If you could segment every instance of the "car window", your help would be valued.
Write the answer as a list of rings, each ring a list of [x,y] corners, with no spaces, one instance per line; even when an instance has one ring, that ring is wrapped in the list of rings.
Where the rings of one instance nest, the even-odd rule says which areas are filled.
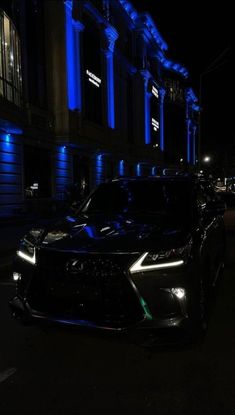
[[[191,192],[189,184],[185,182],[165,181],[149,181],[128,181],[107,183],[100,185],[97,189],[91,196],[83,209],[83,213],[107,212],[114,213],[118,212],[123,213],[127,212],[134,213],[171,214],[169,215],[187,216],[191,215]]]

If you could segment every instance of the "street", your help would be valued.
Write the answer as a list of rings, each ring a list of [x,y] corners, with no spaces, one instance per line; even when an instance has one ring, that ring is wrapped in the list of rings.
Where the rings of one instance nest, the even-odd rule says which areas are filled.
[[[14,285],[9,279],[8,271],[1,268],[0,291],[0,317],[1,325],[0,348],[0,415],[19,413],[38,415],[65,414],[91,414],[99,412],[117,414],[135,414],[139,413],[168,415],[181,414],[234,414],[235,402],[235,289],[234,266],[235,228],[234,211],[228,211],[226,215],[227,233],[227,257],[223,278],[219,282],[216,292],[216,299],[212,310],[209,331],[203,344],[195,346],[170,345],[148,348],[124,336],[58,326],[23,326],[11,318],[7,302],[14,294]]]

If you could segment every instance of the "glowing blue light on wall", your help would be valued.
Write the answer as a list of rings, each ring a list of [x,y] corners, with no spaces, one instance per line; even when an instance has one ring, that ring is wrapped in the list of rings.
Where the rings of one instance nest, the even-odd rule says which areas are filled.
[[[147,92],[145,92],[145,144],[150,144],[151,139],[150,138],[150,104],[151,94],[150,94]]]
[[[0,153],[1,151],[0,158],[0,163],[2,163],[2,167],[7,162],[8,166],[13,168],[13,165],[10,163],[15,163],[17,158],[17,156],[16,151],[20,150],[16,150],[14,137],[10,134],[5,134],[1,135],[0,133],[0,139],[2,139],[0,145]],[[11,172],[9,169],[9,173]]]
[[[165,147],[164,140],[164,100],[165,94],[166,92],[164,88],[160,88],[160,124],[160,147],[161,151],[164,151]]]
[[[187,69],[180,64],[178,63],[176,63],[166,58],[165,54],[161,51],[160,50],[157,54],[157,57],[159,61],[160,61],[164,68],[171,70],[180,74],[185,78],[188,78],[189,74]]]
[[[79,22],[73,20],[72,15],[72,2],[72,0],[65,1],[66,27],[66,52],[67,74],[68,109],[74,110],[76,109],[81,110],[81,75],[80,52],[80,43],[79,32],[83,29],[83,25]]]
[[[124,176],[125,174],[125,164],[124,160],[120,160],[119,163],[119,174],[120,176]]]
[[[96,175],[95,180],[97,187],[103,180],[103,168],[104,170],[103,161],[103,156],[102,154],[98,154],[96,157]]]
[[[66,146],[59,146],[58,148],[57,146],[56,159],[56,173],[55,171],[56,189],[57,197],[62,198],[64,197],[64,191],[66,186],[71,183],[71,160],[69,150]]]
[[[162,51],[166,51],[168,48],[168,46],[166,42],[165,42],[156,26],[156,25],[151,16],[147,13],[143,13],[139,14],[139,19],[144,23],[148,30],[151,34],[155,41],[158,45]]]
[[[139,178],[141,175],[141,165],[139,162],[136,166],[136,174]]]
[[[108,126],[113,129],[115,128],[115,104],[114,81],[114,51],[115,43],[118,37],[118,34],[114,27],[109,26],[103,31],[106,37],[107,43],[107,49],[105,50],[106,62],[106,67],[107,89],[107,116]]]
[[[151,172],[152,176],[156,176],[157,172],[157,167],[153,166],[155,167],[152,167]]]
[[[108,126],[113,129],[115,128],[115,115],[114,94],[114,78],[113,57],[113,53],[111,53],[107,52],[106,56],[107,64],[107,110]]]
[[[125,10],[126,12],[133,21],[135,21],[137,19],[138,15],[137,11],[135,9],[131,3],[127,0],[119,0],[121,4]]]

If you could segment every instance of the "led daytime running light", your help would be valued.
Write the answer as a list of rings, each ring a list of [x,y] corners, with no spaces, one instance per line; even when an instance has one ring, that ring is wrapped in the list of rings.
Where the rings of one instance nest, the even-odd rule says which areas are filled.
[[[142,264],[147,256],[149,252],[145,252],[129,269],[131,273],[135,273],[139,272],[150,271],[158,269],[170,268],[175,267],[182,265],[183,265],[184,261],[182,260],[172,261],[159,264],[149,265],[142,265]]]
[[[36,257],[35,248],[34,251],[33,256],[31,256],[21,251],[17,251],[17,255],[28,262],[34,265],[36,264]]]

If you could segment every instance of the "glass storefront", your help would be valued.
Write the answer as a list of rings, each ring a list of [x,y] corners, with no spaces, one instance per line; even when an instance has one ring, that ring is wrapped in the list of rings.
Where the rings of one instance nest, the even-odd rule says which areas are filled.
[[[18,106],[20,106],[22,101],[22,85],[21,62],[20,42],[19,37],[14,25],[8,16],[4,12],[0,10],[0,95],[12,102]]]

